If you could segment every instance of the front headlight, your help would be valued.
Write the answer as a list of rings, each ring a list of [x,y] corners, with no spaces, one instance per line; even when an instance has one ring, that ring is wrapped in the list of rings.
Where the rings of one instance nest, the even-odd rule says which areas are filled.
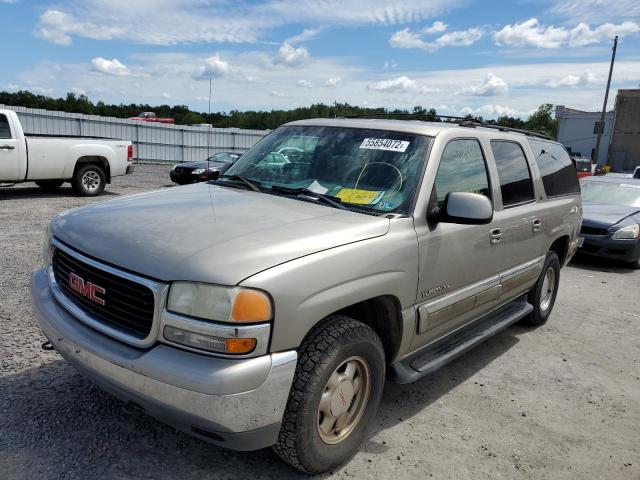
[[[640,226],[637,224],[633,224],[624,227],[616,231],[612,236],[613,239],[638,239],[640,236]]]
[[[166,309],[172,312],[191,316],[202,319],[226,322],[245,322],[249,323],[267,321],[272,319],[272,307],[270,298],[264,292],[236,287],[224,287],[202,283],[180,282],[174,282],[171,286]]]
[[[207,171],[206,170],[205,168],[196,168],[198,169],[194,169],[192,172],[193,175],[199,175]]]

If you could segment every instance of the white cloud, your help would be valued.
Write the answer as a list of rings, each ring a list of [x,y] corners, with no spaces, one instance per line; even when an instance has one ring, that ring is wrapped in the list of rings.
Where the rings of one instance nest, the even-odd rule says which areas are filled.
[[[269,31],[287,25],[309,24],[309,31],[324,25],[392,25],[424,21],[466,4],[467,0],[382,0],[373,3],[367,0],[270,0],[260,3],[193,0],[110,0],[59,0],[55,8],[47,9],[41,16],[36,32],[38,36],[52,42],[64,45],[70,45],[74,36],[99,40],[115,39],[126,40],[144,44],[161,45],[220,42],[237,43],[245,42],[255,43]]]
[[[613,1],[607,0],[554,0],[550,11],[553,15],[565,17],[573,21],[596,22],[606,20],[634,18],[640,17],[640,3],[636,0],[617,0]]]
[[[425,27],[422,31],[423,33],[428,34],[439,33],[443,32],[447,29],[448,25],[443,23],[442,21],[436,21],[429,27]]]
[[[301,79],[296,82],[297,85],[306,88],[313,88],[313,84],[307,80]]]
[[[588,24],[580,23],[570,31],[570,35],[569,46],[576,47],[583,46],[610,40],[617,35],[624,36],[624,35],[636,33],[640,31],[640,27],[637,23],[630,21],[626,21],[618,25],[610,23],[605,23],[593,29]]]
[[[563,77],[558,80],[551,80],[545,84],[548,86],[554,88],[559,87],[570,87],[583,86],[587,85],[591,83],[595,83],[599,81],[598,77],[590,70],[587,70],[580,74],[581,75],[570,74]]]
[[[195,79],[208,79],[214,77],[219,77],[227,75],[232,71],[232,67],[228,62],[221,59],[219,53],[205,59],[203,65],[198,65],[191,76]]]
[[[396,32],[392,35],[389,41],[390,45],[394,48],[405,48],[403,49],[416,48],[432,52],[447,46],[452,46],[456,47],[469,46],[481,39],[484,33],[481,28],[476,27],[465,30],[448,32],[433,41],[427,41],[423,39],[424,32],[413,32],[409,27]]]
[[[171,95],[169,93],[163,92],[161,95],[162,98],[167,99],[171,98]]]
[[[568,40],[569,35],[566,29],[562,27],[558,28],[553,26],[545,27],[540,25],[539,21],[535,17],[523,22],[504,26],[501,30],[494,33],[493,38],[498,45],[514,46],[518,47],[527,46],[532,46],[540,48],[558,48]]]
[[[285,43],[292,44],[300,43],[311,40],[311,39],[315,38],[318,34],[322,32],[323,28],[305,28],[300,34],[290,37],[285,40]]]
[[[303,65],[309,61],[310,57],[308,50],[303,47],[294,47],[287,43],[283,43],[273,61],[274,64],[292,67],[298,67]]]
[[[128,76],[132,75],[131,71],[127,66],[123,64],[117,59],[109,60],[101,57],[97,57],[91,60],[92,66],[92,70],[96,72],[109,75],[120,76]]]
[[[41,15],[38,29],[36,30],[36,34],[40,37],[51,42],[62,45],[70,45],[72,41],[71,35],[74,35],[97,40],[106,40],[120,37],[125,33],[121,26],[106,26],[102,24],[90,22],[80,22],[71,15],[61,11],[53,9],[49,9]]]
[[[87,94],[85,90],[79,87],[72,87],[70,90],[70,92],[75,94],[76,95],[80,96],[81,95],[85,95]]]
[[[458,94],[478,96],[488,96],[501,95],[507,93],[509,86],[503,79],[497,76],[492,73],[488,73],[481,85],[466,87],[459,91]]]
[[[485,117],[492,116],[520,116],[523,112],[510,107],[500,105],[496,105],[486,104],[488,105],[483,105],[477,108],[465,107],[459,111],[459,114],[463,116],[469,115],[476,116],[481,116]]]
[[[340,85],[342,81],[343,80],[339,77],[334,77],[327,79],[324,83],[324,85],[327,87],[336,87]]]
[[[640,27],[636,22],[626,21],[618,25],[606,23],[592,29],[588,24],[582,23],[571,29],[553,26],[543,26],[535,17],[523,22],[505,26],[493,34],[494,41],[500,46],[523,47],[533,47],[547,49],[555,49],[565,46],[578,47],[609,40],[616,35],[634,34],[640,31]]]
[[[369,83],[367,89],[381,92],[394,93],[406,93],[410,92],[417,93],[426,93],[433,92],[436,90],[423,86],[419,86],[415,80],[403,75],[392,79]]]
[[[285,97],[285,93],[280,91],[274,90],[273,89],[270,93],[270,95],[274,97],[278,97],[280,98]]]

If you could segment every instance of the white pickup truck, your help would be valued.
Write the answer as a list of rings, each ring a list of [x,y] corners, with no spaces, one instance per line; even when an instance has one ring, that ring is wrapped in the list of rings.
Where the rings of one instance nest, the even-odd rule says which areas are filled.
[[[82,137],[70,137],[41,135],[25,136],[19,119],[15,111],[0,109],[0,183],[10,184],[32,181],[45,190],[53,190],[59,187],[65,182],[70,182],[76,194],[83,196],[95,196],[100,194],[113,177],[132,173],[134,168],[132,161],[133,147],[129,141]]]

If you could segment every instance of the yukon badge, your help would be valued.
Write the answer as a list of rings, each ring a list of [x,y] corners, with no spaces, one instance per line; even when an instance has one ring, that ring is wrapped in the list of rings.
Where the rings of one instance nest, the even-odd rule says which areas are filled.
[[[449,283],[445,283],[441,285],[422,292],[421,291],[421,296],[423,299],[426,298],[442,293],[447,290],[451,288],[451,285]]]
[[[105,300],[99,297],[98,294],[102,295],[107,292],[104,288],[90,282],[86,282],[83,278],[72,272],[69,275],[68,284],[71,289],[84,297],[97,304],[103,306],[105,305]]]

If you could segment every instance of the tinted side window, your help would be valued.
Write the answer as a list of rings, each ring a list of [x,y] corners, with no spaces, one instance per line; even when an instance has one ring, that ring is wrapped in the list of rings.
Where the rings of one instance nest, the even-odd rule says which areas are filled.
[[[0,114],[0,139],[10,139],[12,138],[9,123],[7,118],[5,114]]]
[[[496,163],[500,182],[503,201],[503,205],[506,207],[533,200],[534,198],[533,186],[525,155],[520,145],[514,142],[502,141],[491,141],[491,146]]]
[[[434,184],[435,194],[439,206],[443,205],[446,195],[451,192],[470,192],[482,194],[490,198],[489,184],[484,156],[478,141],[469,139],[452,140],[445,148],[440,163]]]
[[[534,139],[528,139],[529,143],[534,153],[536,160],[542,179],[546,195],[550,197],[574,193],[578,193],[580,190],[576,169],[567,152],[560,144]]]

